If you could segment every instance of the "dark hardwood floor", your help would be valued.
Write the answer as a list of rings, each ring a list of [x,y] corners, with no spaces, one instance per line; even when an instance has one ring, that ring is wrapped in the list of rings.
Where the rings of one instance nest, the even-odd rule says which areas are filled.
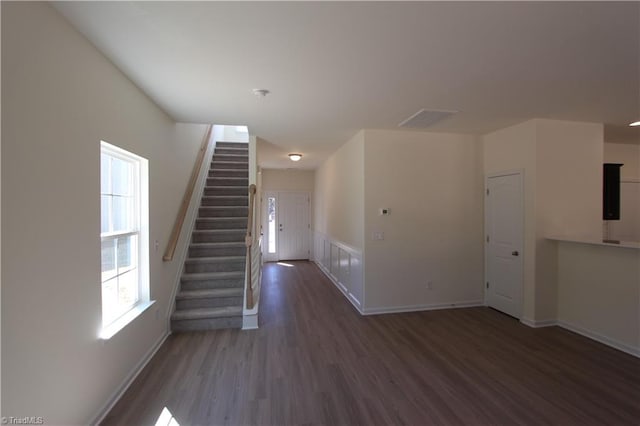
[[[533,329],[488,308],[474,308],[361,317],[312,262],[289,262],[291,267],[268,263],[264,269],[260,329],[251,331],[227,330],[173,334],[167,341],[106,418],[104,424],[154,424],[165,406],[180,425],[350,425],[511,424],[604,425],[640,424],[640,360],[557,327]]]

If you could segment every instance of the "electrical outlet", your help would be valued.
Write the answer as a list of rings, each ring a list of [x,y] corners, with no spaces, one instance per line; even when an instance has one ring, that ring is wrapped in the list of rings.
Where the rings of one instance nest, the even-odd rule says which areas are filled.
[[[433,288],[433,282],[431,281],[427,281],[426,285],[426,289],[428,290],[432,290]]]
[[[155,240],[154,243],[155,252],[158,252],[159,246],[159,241],[157,240]]]

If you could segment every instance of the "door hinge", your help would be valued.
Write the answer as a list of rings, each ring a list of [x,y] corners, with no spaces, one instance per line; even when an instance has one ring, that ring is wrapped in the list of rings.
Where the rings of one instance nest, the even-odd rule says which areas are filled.
[[[487,280],[486,285],[487,290],[489,287],[489,283]]]
[[[308,224],[308,229],[310,229],[310,224]]]
[[[486,190],[486,195],[488,196],[490,192],[488,188]]]
[[[486,242],[489,243],[490,242],[490,238],[488,234],[486,237]]]

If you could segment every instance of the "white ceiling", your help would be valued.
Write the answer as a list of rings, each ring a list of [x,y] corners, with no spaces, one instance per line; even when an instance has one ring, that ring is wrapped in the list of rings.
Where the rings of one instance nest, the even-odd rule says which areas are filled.
[[[361,128],[392,128],[422,108],[461,112],[431,127],[431,131],[481,134],[532,118],[544,118],[604,122],[608,140],[631,143],[640,140],[640,130],[626,127],[629,122],[640,119],[640,2],[512,2],[133,2],[59,2],[54,6],[122,71],[177,121],[224,124],[244,124],[267,145],[261,163],[266,168],[313,168]],[[306,157],[294,165],[286,159],[286,152],[302,152]],[[251,89],[264,87],[272,92],[267,98],[257,99]]]

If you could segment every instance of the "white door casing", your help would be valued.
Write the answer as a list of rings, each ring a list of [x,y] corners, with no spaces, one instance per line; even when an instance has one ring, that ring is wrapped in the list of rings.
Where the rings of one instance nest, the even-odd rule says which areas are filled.
[[[524,259],[523,252],[524,225],[523,190],[523,175],[521,171],[489,175],[486,180],[485,215],[485,281],[486,301],[487,305],[517,318],[521,318],[522,312],[523,278]]]

